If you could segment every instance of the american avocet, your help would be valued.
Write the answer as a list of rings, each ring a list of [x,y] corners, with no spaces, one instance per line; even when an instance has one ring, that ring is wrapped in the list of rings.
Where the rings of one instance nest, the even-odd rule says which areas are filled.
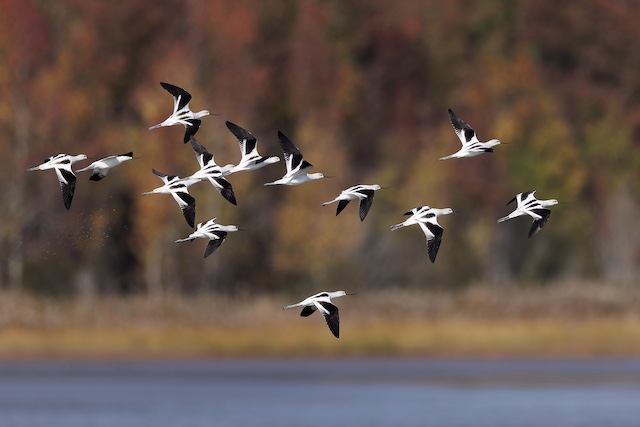
[[[45,170],[54,168],[61,188],[64,204],[66,209],[69,210],[72,202],[76,184],[76,177],[72,169],[72,165],[77,162],[87,159],[87,156],[83,154],[73,156],[65,154],[59,154],[48,158],[47,158],[44,163],[38,166],[27,169],[27,171]]]
[[[451,155],[439,158],[439,160],[444,160],[452,158],[474,157],[480,154],[494,151],[492,147],[502,143],[496,139],[492,139],[486,142],[480,142],[477,137],[475,131],[465,122],[460,118],[449,108],[448,112],[450,120],[455,131],[462,144],[462,148],[457,152]]]
[[[298,185],[310,181],[324,178],[323,173],[307,173],[314,167],[304,159],[302,154],[300,151],[282,132],[278,131],[278,139],[284,154],[285,162],[287,171],[283,178],[277,180],[269,183],[265,183],[264,185]]]
[[[174,102],[174,106],[172,114],[162,122],[156,125],[149,127],[149,130],[161,127],[171,126],[179,124],[185,125],[184,143],[189,142],[190,136],[195,135],[199,128],[201,123],[200,118],[211,114],[208,110],[203,110],[196,112],[191,111],[189,107],[189,103],[192,97],[190,93],[179,87],[167,83],[161,82],[161,86],[173,96]]]
[[[240,147],[241,155],[241,159],[239,163],[230,170],[230,173],[259,169],[269,164],[275,163],[280,161],[280,157],[274,156],[264,157],[259,154],[257,148],[257,140],[252,134],[241,127],[231,122],[226,121],[226,126],[234,135],[237,139]]]
[[[426,237],[427,241],[428,255],[431,262],[435,262],[436,257],[442,240],[443,232],[443,228],[438,224],[437,219],[438,216],[450,214],[454,212],[451,208],[438,209],[427,206],[422,206],[411,210],[405,213],[405,215],[411,215],[408,219],[401,223],[391,226],[392,231],[396,230],[400,228],[415,224],[419,225]]]
[[[171,194],[180,207],[188,224],[193,228],[195,223],[196,203],[195,199],[188,193],[188,187],[199,181],[197,180],[187,180],[179,178],[178,176],[164,174],[152,168],[152,172],[161,179],[166,184],[161,187],[155,189],[149,192],[142,193],[142,195],[157,194]]]
[[[88,166],[84,168],[76,170],[75,173],[86,171],[92,168],[92,174],[90,180],[94,181],[98,181],[105,177],[108,173],[110,169],[120,164],[133,158],[133,153],[129,152],[124,154],[109,156],[99,160],[95,161]]]
[[[191,241],[197,238],[203,238],[210,239],[204,253],[204,258],[206,258],[219,248],[226,238],[229,232],[239,231],[238,227],[234,225],[222,225],[215,223],[216,218],[213,218],[205,222],[198,223],[196,230],[187,237],[183,239],[176,240],[176,243]]]
[[[289,309],[299,307],[304,307],[300,314],[303,318],[309,316],[317,310],[322,314],[330,330],[336,338],[339,338],[339,314],[338,307],[333,304],[331,300],[343,296],[353,294],[348,294],[344,291],[336,291],[334,292],[321,292],[309,297],[298,303],[283,307],[283,309]]]
[[[192,175],[182,179],[189,181],[193,180],[200,181],[208,180],[221,195],[232,204],[236,205],[237,203],[232,186],[224,177],[229,174],[229,171],[234,165],[219,166],[215,163],[214,156],[191,135],[190,140],[195,154],[201,169]]]
[[[357,185],[342,191],[341,194],[331,201],[323,203],[322,207],[335,202],[338,202],[336,216],[340,214],[343,209],[347,206],[350,201],[360,199],[359,212],[360,220],[363,222],[371,207],[374,197],[375,191],[381,188],[378,184],[372,185]]]
[[[559,203],[556,199],[542,200],[538,200],[535,196],[535,189],[518,194],[506,204],[508,205],[517,200],[517,206],[515,210],[508,215],[497,220],[498,223],[521,216],[526,215],[530,216],[534,219],[528,234],[528,238],[531,238],[541,230],[548,220],[551,212],[548,208]]]

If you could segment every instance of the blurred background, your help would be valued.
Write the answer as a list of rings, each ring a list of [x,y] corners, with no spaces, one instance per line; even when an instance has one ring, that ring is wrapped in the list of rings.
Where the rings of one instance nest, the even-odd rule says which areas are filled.
[[[276,1],[130,0],[114,8],[110,2],[0,0],[0,121],[1,155],[0,289],[42,296],[108,296],[225,295],[230,297],[280,295],[297,300],[324,289],[345,289],[350,292],[437,290],[552,288],[558,283],[590,284],[633,294],[640,266],[640,145],[640,27],[636,24],[639,2],[590,0],[562,5],[547,0],[431,1]],[[215,155],[218,165],[239,160],[237,141],[223,123],[228,119],[256,135],[262,155],[282,155],[276,136],[279,129],[292,139],[315,169],[333,177],[295,187],[263,187],[284,174],[284,163],[230,176],[239,205],[233,207],[206,183],[190,187],[197,202],[196,223],[217,217],[219,223],[236,225],[249,231],[231,234],[217,253],[203,260],[205,241],[173,243],[191,232],[171,196],[140,196],[161,184],[150,168],[186,177],[198,169],[191,146],[182,144],[183,126],[146,130],[171,114],[172,98],[159,84],[163,80],[192,93],[191,108],[221,114],[204,118],[196,138]],[[89,182],[89,173],[79,173],[73,206],[65,211],[54,172],[24,172],[55,153],[84,154],[94,159],[130,151],[140,158],[119,166],[100,182]],[[389,232],[389,226],[404,220],[403,212],[423,204],[460,211],[439,221],[446,231],[436,264],[429,263],[424,236],[418,227]],[[535,189],[539,197],[568,203],[553,207],[550,221],[536,238],[527,241],[529,218],[497,225],[495,220],[513,209],[504,205],[517,193]],[[495,146],[495,152],[470,159],[436,160],[460,149],[447,115],[448,107],[474,127],[481,141],[497,138],[510,144]],[[337,218],[334,206],[320,207],[348,186],[377,183],[382,187],[365,222],[360,223],[354,202]]]

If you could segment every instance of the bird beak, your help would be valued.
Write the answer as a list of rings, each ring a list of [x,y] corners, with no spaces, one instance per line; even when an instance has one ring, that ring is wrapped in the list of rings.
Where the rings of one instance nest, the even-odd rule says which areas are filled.
[[[249,231],[249,229],[238,228],[238,231]]]

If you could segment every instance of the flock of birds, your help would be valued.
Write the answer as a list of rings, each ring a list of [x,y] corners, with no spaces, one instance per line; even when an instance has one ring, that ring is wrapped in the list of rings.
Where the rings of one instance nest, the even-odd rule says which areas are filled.
[[[229,202],[236,205],[236,200],[232,185],[225,177],[238,172],[255,170],[280,161],[276,156],[264,157],[258,153],[257,140],[250,132],[227,120],[226,127],[237,138],[242,156],[238,164],[217,165],[212,154],[193,137],[200,128],[201,118],[211,114],[208,110],[193,112],[189,106],[191,95],[182,88],[162,82],[161,86],[172,95],[174,102],[173,112],[167,119],[149,129],[179,125],[185,126],[183,142],[191,144],[200,169],[188,177],[166,174],[153,169],[153,173],[163,181],[164,185],[143,194],[170,194],[179,205],[185,219],[194,232],[175,243],[192,241],[198,238],[209,239],[204,254],[205,258],[217,250],[225,240],[228,233],[240,230],[236,225],[221,225],[213,218],[195,225],[196,200],[187,192],[189,187],[199,182],[207,181]],[[76,173],[92,170],[90,180],[98,181],[104,178],[112,168],[134,158],[132,151],[124,154],[109,156],[93,162],[84,168],[73,170],[72,165],[87,159],[85,154],[75,155],[59,154],[48,158],[40,165],[26,170],[30,171],[54,169],[60,184],[65,208],[70,209],[76,186]],[[404,214],[410,218],[391,227],[392,231],[415,224],[419,225],[426,237],[428,258],[435,263],[444,232],[438,221],[438,217],[454,213],[452,208],[437,209],[426,205],[414,208]],[[279,131],[278,138],[287,171],[282,178],[263,185],[298,185],[326,177],[320,173],[310,173],[313,167],[303,156],[299,148],[285,135]],[[540,200],[535,197],[535,189],[517,194],[507,205],[517,201],[516,210],[496,221],[500,223],[526,214],[534,219],[527,237],[532,237],[542,229],[548,220],[551,212],[549,207],[558,203],[556,199]],[[339,338],[339,312],[332,300],[348,294],[344,291],[318,293],[283,309],[303,307],[300,315],[306,317],[317,311],[321,313],[334,337]],[[472,128],[449,108],[448,114],[454,130],[463,145],[457,152],[439,159],[464,158],[493,152],[493,147],[502,143],[497,139],[481,142]],[[372,206],[375,192],[383,187],[376,185],[358,185],[345,189],[333,200],[323,203],[322,207],[337,202],[336,216],[340,214],[351,201],[359,200],[359,217],[363,222]]]

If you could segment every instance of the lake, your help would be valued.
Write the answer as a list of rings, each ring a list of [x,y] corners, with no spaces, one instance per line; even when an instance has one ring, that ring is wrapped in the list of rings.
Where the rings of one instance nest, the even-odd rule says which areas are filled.
[[[630,359],[585,360],[547,359],[505,360],[445,359],[266,359],[165,361],[0,361],[0,427],[120,427],[276,426],[282,427],[325,426],[371,427],[382,426],[494,427],[498,426],[633,427],[640,425],[640,360]]]

